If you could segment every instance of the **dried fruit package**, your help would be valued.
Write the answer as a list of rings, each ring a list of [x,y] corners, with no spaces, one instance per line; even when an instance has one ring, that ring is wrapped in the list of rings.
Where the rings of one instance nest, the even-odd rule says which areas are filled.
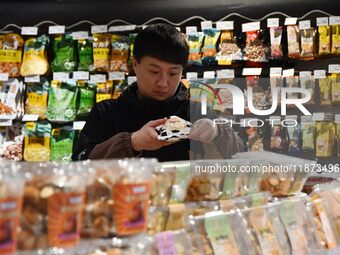
[[[331,53],[334,55],[340,55],[340,25],[333,25],[332,28],[332,42]]]
[[[9,77],[18,77],[20,74],[20,70],[22,59],[22,50],[24,43],[24,42],[21,36],[17,34],[9,33],[11,34],[8,34],[0,35],[0,73],[9,73]]]
[[[305,78],[301,77],[300,80],[301,88],[303,88],[309,90],[311,93],[311,99],[305,104],[312,105],[316,104],[315,96],[316,92],[315,93],[316,88],[315,79],[313,78]]]
[[[270,45],[271,51],[271,58],[276,59],[280,59],[283,57],[283,53],[281,44],[282,42],[282,38],[283,28],[281,27],[271,27],[270,30],[270,41],[271,47]]]
[[[322,79],[318,79],[318,82],[320,94],[320,106],[330,106],[332,102],[331,84],[329,78],[324,78]]]
[[[57,128],[53,128],[52,130],[51,143],[51,161],[71,161],[71,159],[73,148],[73,143],[75,135],[75,133],[72,128],[71,126],[63,126],[65,127]]]
[[[219,50],[216,56],[216,60],[218,60],[218,65],[231,65],[232,61],[236,61],[244,59],[243,58],[243,53],[240,47],[238,46],[236,38],[234,35],[233,31],[222,31],[220,40],[219,49]]]
[[[300,32],[298,26],[294,25],[290,25],[292,26],[287,26],[287,32],[288,50],[288,57],[291,58],[300,58],[300,38],[299,34]]]
[[[78,81],[77,85],[78,85],[80,97],[78,110],[77,111],[77,117],[78,117],[82,118],[87,116],[90,112],[95,102],[96,86],[95,84],[90,83],[83,81]]]
[[[111,34],[94,34],[93,37],[93,53],[94,67],[95,71],[100,72],[108,72],[110,68],[110,62],[109,64],[110,58],[111,38]]]
[[[39,116],[40,119],[46,119],[47,109],[48,96],[49,86],[49,82],[45,79],[41,78],[40,82],[38,83],[27,83],[27,88],[26,99],[25,110],[26,114],[40,115]]]
[[[244,49],[245,53],[245,60],[253,62],[267,62],[266,52],[267,50],[262,39],[260,39],[260,31],[252,31],[250,32],[246,32],[246,44]]]
[[[50,146],[51,128],[51,124],[47,123],[33,122],[27,122],[25,126],[24,150],[24,157],[25,161],[39,162],[48,161],[50,160]]]
[[[312,29],[305,29],[300,31],[301,51],[300,57],[303,59],[308,60],[314,59],[314,58],[316,55],[316,32],[314,28],[310,28]]]
[[[48,72],[49,66],[47,58],[47,54],[46,49],[49,42],[49,38],[45,35],[35,38],[31,38],[25,41],[24,49],[24,53],[22,65],[20,71],[20,75],[23,76],[40,75],[44,75]]]
[[[75,120],[77,110],[76,107],[76,102],[78,90],[75,80],[69,80],[66,82],[62,82],[53,80],[50,87],[49,92],[48,104],[47,115],[48,120],[54,122],[67,122]]]
[[[313,122],[312,118],[308,116],[301,116],[301,120],[302,138],[302,151],[305,152],[311,152],[315,151],[315,143],[314,145],[316,130],[315,122]]]
[[[316,125],[316,156],[319,157],[330,157],[332,156],[334,152],[335,138],[335,123],[333,122],[325,121],[323,122],[317,122]]]
[[[196,33],[188,34],[189,54],[188,64],[191,65],[197,65],[201,66],[202,64],[201,58],[202,56],[202,52],[201,50],[204,38],[204,34],[202,32],[198,32]]]
[[[203,31],[205,36],[204,39],[204,44],[202,50],[202,64],[205,66],[209,66],[214,65],[216,64],[216,60],[215,58],[217,53],[216,46],[217,43],[220,36],[220,31],[215,29],[209,29]]]
[[[23,115],[23,109],[22,98],[23,88],[24,86],[22,82],[17,79],[9,79],[9,80],[5,82],[0,81],[0,119],[7,120],[11,119],[15,119]]]
[[[113,86],[113,81],[111,80],[109,80],[104,83],[97,83],[96,101],[96,103],[100,102],[104,100],[110,99],[112,98],[112,94],[114,89]]]
[[[328,55],[331,53],[331,27],[329,26],[320,26],[318,27],[319,41],[319,56]]]
[[[21,220],[21,230],[18,240],[18,247],[22,250],[30,250],[45,249],[49,247],[57,247],[61,248],[68,247],[73,247],[79,242],[82,217],[82,213],[85,197],[84,166],[78,168],[76,163],[70,164],[50,164],[30,165],[26,165],[24,170],[28,177],[24,193],[24,203]]]
[[[339,105],[340,103],[340,76],[336,74],[332,74],[329,78],[331,83],[332,99],[332,105]]]
[[[93,71],[94,68],[93,63],[93,49],[92,40],[86,39],[82,40],[79,40],[77,44],[79,57],[78,70],[79,71]]]
[[[266,79],[261,79],[258,77],[255,78],[251,76],[247,76],[246,78],[247,82],[247,98],[252,98],[251,102],[252,104],[252,108],[254,108],[258,110],[267,110],[271,108],[272,104],[272,93],[270,85],[266,81]],[[248,100],[247,103],[248,105]],[[249,109],[249,104],[248,107]]]
[[[297,117],[296,115],[294,116],[287,116],[286,119],[286,124],[290,126],[287,127],[288,139],[288,154],[293,155],[300,154],[301,152],[301,130],[300,125],[297,121]]]
[[[287,150],[287,132],[286,128],[281,125],[281,120],[278,116],[277,118],[273,117],[271,119],[271,132],[270,145],[270,149],[275,152],[286,152]]]
[[[76,41],[74,41],[72,35],[70,34],[66,34],[62,35],[57,35],[54,40],[53,44],[53,48],[54,58],[51,64],[51,70],[54,72],[71,72],[75,70],[76,70]]]
[[[129,37],[120,35],[112,35],[111,40],[111,46],[112,46],[110,62],[110,70],[108,71],[115,71],[128,72],[128,66],[129,52],[130,42]]]

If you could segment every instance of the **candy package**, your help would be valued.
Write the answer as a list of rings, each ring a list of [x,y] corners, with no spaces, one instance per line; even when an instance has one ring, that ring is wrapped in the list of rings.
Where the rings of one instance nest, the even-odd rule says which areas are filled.
[[[79,95],[80,93],[79,100],[79,104],[77,112],[77,117],[83,118],[87,116],[90,112],[95,102],[96,86],[95,84],[90,83],[82,81],[78,81],[77,83],[79,90]]]
[[[41,78],[40,82],[36,83],[27,83],[27,90],[26,97],[25,110],[26,114],[31,114],[40,116],[39,117],[39,119],[46,119],[47,109],[48,96],[49,86],[49,82],[45,79]]]
[[[20,69],[22,61],[22,50],[24,43],[23,39],[20,35],[12,33],[9,34],[6,34],[0,35],[0,73],[8,73],[10,78],[11,77],[18,77],[20,74]]]
[[[7,81],[0,81],[0,119],[6,120],[15,119],[22,116],[24,111],[22,98],[24,91],[24,86],[23,82],[18,80],[19,79],[10,79]]]
[[[94,67],[95,71],[100,72],[108,72],[110,67],[109,61],[110,59],[111,38],[111,34],[94,34],[93,37],[93,53]]]
[[[71,72],[75,70],[76,70],[76,41],[74,41],[72,35],[70,34],[65,34],[63,35],[57,35],[54,40],[53,47],[54,58],[51,64],[51,70],[54,72]]]
[[[216,46],[217,43],[220,36],[220,31],[215,29],[208,29],[210,30],[205,30],[203,31],[205,36],[204,39],[204,44],[202,50],[202,64],[205,66],[209,66],[214,65],[216,64],[216,60],[215,58],[217,53]]]

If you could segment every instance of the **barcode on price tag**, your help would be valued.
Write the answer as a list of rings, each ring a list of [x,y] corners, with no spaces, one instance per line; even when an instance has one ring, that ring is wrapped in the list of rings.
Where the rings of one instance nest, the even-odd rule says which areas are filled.
[[[189,80],[194,80],[198,79],[198,73],[194,72],[187,72],[186,75],[186,79]]]
[[[78,32],[73,32],[72,34],[73,40],[81,40],[88,39],[89,37],[89,35],[87,31],[76,31]]]
[[[215,71],[207,71],[203,73],[203,78],[206,79],[214,79],[215,77]]]
[[[109,80],[125,80],[125,73],[123,72],[109,72]]]
[[[101,83],[106,82],[106,75],[102,75],[98,74],[96,75],[91,75],[90,77],[90,81],[94,83]]]
[[[311,79],[312,77],[312,73],[309,71],[301,71],[299,74],[300,79]]]
[[[282,76],[282,68],[278,67],[273,67],[271,68],[270,69],[270,77],[278,77]]]
[[[49,34],[64,34],[65,32],[65,26],[49,26]]]
[[[325,113],[320,113],[322,112],[318,113],[313,113],[313,121],[323,121],[325,118]]]
[[[217,73],[217,78],[222,79],[231,79],[235,78],[235,73],[233,69],[226,69],[224,70],[218,70]]]
[[[332,64],[334,65],[329,65],[329,71],[327,72],[332,73],[340,73],[340,65],[338,64]]]
[[[88,80],[89,78],[89,72],[83,71],[75,71],[77,72],[73,72],[73,79],[78,80]]]
[[[295,17],[289,17],[291,18],[286,18],[285,21],[284,25],[296,25],[297,21],[297,18]]]
[[[279,27],[279,18],[270,18],[268,19],[267,20],[267,26],[268,28],[275,27]]]
[[[22,27],[21,32],[22,35],[37,35],[38,33],[38,27]]]
[[[31,114],[25,114],[22,119],[23,122],[38,121],[39,115]]]
[[[8,81],[9,75],[9,73],[0,73],[0,81]]]
[[[309,29],[311,28],[311,24],[310,20],[302,20],[304,21],[299,21],[299,29],[302,30]]]
[[[260,30],[260,22],[249,22],[251,23],[246,23],[242,24],[242,32],[247,32]]]
[[[197,33],[197,27],[195,26],[187,26],[186,29],[186,34],[192,34]]]
[[[54,72],[53,75],[53,80],[65,81],[65,80],[69,79],[69,73],[61,72]]]
[[[86,123],[85,121],[77,121],[73,122],[73,130],[82,130]]]
[[[340,23],[340,16],[331,16],[330,19],[330,25],[339,25]]]
[[[34,75],[36,76],[25,76],[24,80],[26,80],[24,81],[28,83],[31,82],[40,82],[40,76],[38,75]]]
[[[232,21],[220,21],[216,22],[216,28],[219,30],[233,30],[234,28],[234,22]]]
[[[132,31],[136,29],[136,25],[122,25],[118,26],[110,26],[108,31],[111,32],[129,31]]]
[[[262,68],[244,68],[242,71],[242,75],[245,76],[257,76],[261,75],[262,71]]]
[[[137,81],[137,77],[135,76],[128,76],[127,81],[129,85]]]
[[[282,75],[282,77],[290,77],[294,76],[295,70],[293,69],[285,69],[287,70],[283,70]]]
[[[91,32],[92,34],[101,33],[106,33],[108,29],[107,26],[108,25],[96,25],[91,27]]]
[[[202,21],[201,23],[201,27],[202,31],[205,30],[212,29],[213,28],[212,21]]]
[[[317,79],[322,79],[326,78],[326,70],[314,70],[314,78]]]
[[[329,18],[327,17],[319,17],[315,20],[317,21],[317,26],[328,26],[329,24]]]

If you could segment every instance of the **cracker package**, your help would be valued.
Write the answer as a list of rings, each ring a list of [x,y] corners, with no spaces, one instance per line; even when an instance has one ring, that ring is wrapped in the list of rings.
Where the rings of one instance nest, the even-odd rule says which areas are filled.
[[[243,54],[242,49],[238,46],[236,36],[234,36],[234,34],[232,30],[228,30],[226,31],[222,31],[220,39],[219,50],[216,57],[216,60],[218,60],[218,65],[231,65],[233,60],[234,61],[238,61],[243,59]]]
[[[68,72],[68,73],[73,71],[76,70],[76,41],[74,41],[72,35],[70,34],[66,34],[62,35],[57,35],[54,40],[53,45],[54,60],[51,63],[51,70],[54,72]]]
[[[288,57],[291,58],[300,58],[300,38],[299,33],[300,33],[299,29],[297,25],[291,25],[287,26],[287,32],[288,50]]]
[[[36,83],[27,83],[26,101],[25,106],[25,110],[26,114],[31,114],[40,116],[39,117],[39,119],[46,119],[47,109],[48,96],[49,86],[49,82],[45,79],[41,78],[40,82]]]
[[[202,32],[198,32],[196,33],[188,34],[189,54],[188,64],[191,65],[202,65],[202,61],[201,60],[202,54],[201,50],[204,38],[204,34]]]
[[[208,66],[215,65],[216,63],[216,53],[217,55],[216,45],[218,41],[220,35],[220,31],[215,29],[209,29],[203,31],[205,36],[204,39],[204,44],[202,50],[202,63],[204,66]]]
[[[93,71],[94,68],[93,63],[93,49],[92,40],[86,39],[82,40],[79,40],[77,44],[78,50],[79,59],[78,60],[78,71]]]
[[[334,55],[340,55],[340,25],[332,25],[332,41],[331,54]]]
[[[24,150],[24,157],[25,161],[31,161],[35,162],[44,161],[50,161],[50,146],[51,128],[51,124],[44,122],[27,122],[25,126]]]
[[[110,62],[110,67],[109,71],[113,71],[128,72],[128,66],[129,52],[130,42],[129,37],[120,35],[112,35],[111,40],[111,46],[112,46]]]
[[[10,78],[11,77],[18,77],[20,74],[20,69],[22,61],[22,50],[24,43],[23,39],[20,35],[12,33],[9,34],[6,34],[0,35],[0,73],[8,73]]]
[[[330,106],[332,102],[331,84],[330,80],[328,78],[324,78],[322,79],[318,79],[318,83],[320,94],[320,106]]]
[[[329,157],[333,156],[334,152],[335,138],[335,123],[330,121],[321,121],[316,123],[316,156],[319,157]]]
[[[108,72],[110,68],[109,60],[110,60],[111,39],[111,35],[109,34],[94,34],[93,37],[93,53],[94,67],[95,71],[100,72]]]
[[[77,111],[77,117],[83,118],[88,116],[95,102],[96,86],[95,84],[83,81],[78,81],[77,83],[79,90],[79,105]]]
[[[245,55],[245,60],[252,62],[266,62],[267,60],[267,50],[262,39],[260,39],[260,31],[252,31],[250,32],[246,32],[246,44],[244,49]]]
[[[49,38],[45,35],[35,38],[31,38],[25,41],[24,49],[24,53],[22,65],[20,69],[20,76],[40,75],[44,75],[48,72],[49,66],[47,58],[47,54],[46,49],[49,42]]]
[[[311,152],[315,151],[315,146],[316,128],[315,123],[310,116],[301,116],[301,120],[302,138],[302,151],[305,152]]]
[[[311,29],[305,29],[300,31],[301,52],[300,56],[302,59],[309,60],[314,59],[314,58],[316,55],[316,32],[314,28],[309,28]]]
[[[67,161],[65,162],[71,161],[71,158],[73,150],[73,143],[75,135],[75,133],[72,127],[70,126],[63,126],[65,127],[57,128],[53,128],[52,130],[51,143],[51,161]]]
[[[319,43],[319,56],[329,55],[331,52],[331,27],[329,26],[320,26],[318,27]]]
[[[271,27],[270,30],[270,44],[271,54],[271,58],[275,59],[279,59],[283,58],[282,42],[283,27]]]

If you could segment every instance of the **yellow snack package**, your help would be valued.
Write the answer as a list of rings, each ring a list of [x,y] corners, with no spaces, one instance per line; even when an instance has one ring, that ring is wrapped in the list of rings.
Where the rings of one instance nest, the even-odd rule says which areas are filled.
[[[330,26],[321,26],[318,28],[319,38],[319,56],[331,54],[331,30]]]
[[[316,157],[330,157],[333,155],[333,151],[335,143],[335,123],[333,122],[325,121],[323,122],[317,122],[316,125],[316,135],[317,133],[316,142]]]
[[[111,80],[109,80],[103,83],[97,83],[97,84],[96,103],[100,102],[104,100],[110,99],[112,98],[113,88],[113,81]]]
[[[332,42],[331,53],[337,55],[339,55],[340,53],[340,25],[333,25],[332,28]]]

